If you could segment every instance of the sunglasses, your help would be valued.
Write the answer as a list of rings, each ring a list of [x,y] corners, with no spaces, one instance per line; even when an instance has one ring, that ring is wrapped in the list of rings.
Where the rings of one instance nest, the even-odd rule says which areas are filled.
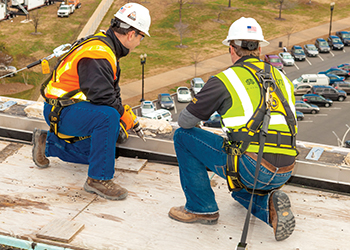
[[[136,30],[136,32],[135,30],[136,35],[141,35],[142,36],[141,41],[144,39],[145,35],[140,33],[140,32]]]

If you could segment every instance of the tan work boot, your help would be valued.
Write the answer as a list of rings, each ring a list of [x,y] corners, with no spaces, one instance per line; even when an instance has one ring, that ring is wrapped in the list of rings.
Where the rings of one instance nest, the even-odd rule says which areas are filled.
[[[111,180],[98,180],[88,177],[87,181],[85,182],[84,187],[85,191],[92,193],[95,193],[104,198],[112,200],[121,200],[126,198],[128,194],[128,191],[117,184],[116,184]]]
[[[276,241],[281,241],[289,237],[293,233],[295,226],[295,219],[293,214],[291,210],[291,204],[289,198],[283,191],[278,190],[273,192],[269,200],[269,205],[270,223],[272,224],[274,231]]]
[[[175,220],[186,223],[193,223],[198,222],[202,224],[209,224],[207,225],[215,224],[217,223],[219,216],[219,212],[217,212],[213,214],[194,214],[189,212],[184,209],[184,205],[179,207],[172,207],[168,213],[169,217]]]
[[[32,157],[35,164],[40,168],[46,168],[49,166],[50,162],[48,158],[46,158],[45,153],[46,140],[47,136],[47,131],[35,128],[33,132],[32,139],[33,148],[32,149]]]

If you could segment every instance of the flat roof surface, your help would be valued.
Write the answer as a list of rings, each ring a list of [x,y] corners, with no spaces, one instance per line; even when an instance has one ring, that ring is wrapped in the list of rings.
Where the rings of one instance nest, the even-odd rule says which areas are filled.
[[[187,224],[174,221],[168,217],[168,211],[173,206],[185,205],[185,199],[181,188],[177,166],[147,162],[140,171],[131,172],[116,170],[115,181],[129,190],[129,196],[124,201],[110,201],[84,191],[82,187],[87,177],[87,165],[66,163],[51,157],[51,167],[44,169],[37,168],[32,161],[31,152],[31,145],[17,143],[0,140],[0,166],[1,170],[0,183],[0,233],[29,240],[76,249],[202,249],[234,249],[240,240],[246,211],[239,203],[232,199],[226,185],[226,181],[216,176],[212,179],[212,185],[220,210],[219,222],[215,225]],[[275,241],[272,229],[258,219],[252,216],[247,242],[249,250],[282,249],[316,250],[323,249],[349,249],[350,219],[350,197],[333,193],[319,191],[290,185],[286,185],[281,189],[289,195],[296,220],[295,232],[286,240],[279,242]],[[68,243],[38,238],[37,234],[43,233],[43,228],[58,221],[70,221],[83,226]],[[130,159],[129,164],[139,161],[139,159]],[[57,235],[60,227],[57,223]]]

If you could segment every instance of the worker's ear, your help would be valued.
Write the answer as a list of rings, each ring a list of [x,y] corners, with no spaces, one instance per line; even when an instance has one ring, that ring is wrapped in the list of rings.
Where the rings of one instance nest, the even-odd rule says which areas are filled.
[[[137,31],[133,30],[127,33],[128,42],[129,41],[131,41],[133,36],[136,36],[136,32]]]

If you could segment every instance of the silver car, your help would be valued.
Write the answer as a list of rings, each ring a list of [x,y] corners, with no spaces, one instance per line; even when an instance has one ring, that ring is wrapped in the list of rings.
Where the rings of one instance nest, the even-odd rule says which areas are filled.
[[[284,66],[293,66],[294,64],[294,60],[290,53],[288,52],[280,52],[279,55]]]
[[[315,57],[318,56],[319,53],[315,45],[313,44],[306,44],[305,46],[304,44],[304,49],[307,56],[311,57]]]

